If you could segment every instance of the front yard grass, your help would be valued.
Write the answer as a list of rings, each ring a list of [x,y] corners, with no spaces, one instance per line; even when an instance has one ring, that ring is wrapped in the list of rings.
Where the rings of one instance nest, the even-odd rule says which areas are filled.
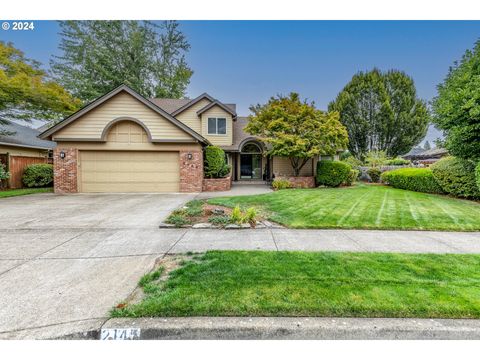
[[[39,193],[43,193],[52,192],[54,188],[30,188],[28,189],[16,189],[0,191],[0,198],[1,198],[26,195]]]
[[[316,252],[211,251],[203,254],[193,256],[162,281],[162,268],[142,278],[141,285],[145,292],[145,298],[139,302],[116,308],[110,314],[115,317],[195,316],[325,316],[348,317],[411,317],[434,318],[480,318],[480,255],[458,255]]]
[[[471,231],[480,230],[480,203],[471,201],[452,198],[446,196],[408,191],[385,186],[360,184],[352,187],[344,188],[328,188],[283,190],[271,193],[259,195],[215,198],[209,200],[209,204],[214,204],[232,207],[238,204],[243,208],[255,206],[267,214],[269,219],[292,228],[334,228],[357,229],[389,229]]]

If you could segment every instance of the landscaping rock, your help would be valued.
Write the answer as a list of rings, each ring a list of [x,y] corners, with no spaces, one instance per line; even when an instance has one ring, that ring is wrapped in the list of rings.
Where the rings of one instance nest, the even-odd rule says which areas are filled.
[[[279,224],[273,223],[267,220],[263,220],[262,223],[266,226],[264,227],[275,229],[281,229],[285,227]]]
[[[193,225],[192,228],[197,229],[211,229],[216,227],[213,224],[209,223],[198,223]]]
[[[239,229],[240,227],[239,225],[235,224],[229,224],[225,226],[225,229]]]
[[[242,224],[241,223],[240,228],[244,229],[249,228],[251,228],[251,225],[247,223],[248,224]]]
[[[264,225],[268,228],[274,227],[273,226],[273,224],[267,220],[264,220],[262,221]]]
[[[175,228],[175,225],[171,224],[164,223],[160,223],[159,228]]]
[[[225,210],[220,208],[216,208],[212,210],[212,214],[217,215],[223,215],[225,214]]]

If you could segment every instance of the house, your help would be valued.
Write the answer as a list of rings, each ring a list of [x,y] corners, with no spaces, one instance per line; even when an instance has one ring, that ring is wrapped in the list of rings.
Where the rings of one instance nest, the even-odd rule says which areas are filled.
[[[7,124],[0,125],[0,129],[4,135],[0,134],[0,162],[5,165],[10,174],[10,178],[6,182],[5,186],[14,189],[23,187],[22,180],[24,169],[27,165],[38,163],[44,163],[51,162],[52,158],[52,151],[56,144],[51,141],[42,140],[38,138],[40,131],[24,126],[20,125],[14,122],[8,121]]]
[[[429,150],[419,151],[412,151],[401,157],[411,161],[417,163],[425,165],[429,165],[434,163],[443,157],[448,156],[448,151],[443,148],[434,148]]]
[[[287,158],[264,156],[265,145],[244,131],[248,118],[237,116],[235,104],[223,103],[205,93],[193,99],[146,99],[127,86],[122,85],[94,101],[62,121],[44,131],[39,137],[57,142],[54,154],[55,191],[64,193],[83,192],[198,192],[205,188],[203,176],[203,148],[208,145],[216,145],[225,150],[228,163],[232,166],[230,178],[223,182],[238,181],[257,181],[268,180],[275,176],[293,176],[293,171]],[[312,183],[317,159],[311,159],[302,170],[301,176],[309,177]]]

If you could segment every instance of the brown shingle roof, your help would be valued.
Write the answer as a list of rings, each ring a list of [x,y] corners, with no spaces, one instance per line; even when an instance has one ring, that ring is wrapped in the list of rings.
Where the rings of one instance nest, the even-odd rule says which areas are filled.
[[[159,98],[153,98],[149,100],[170,114],[177,110],[188,103],[191,99],[179,99]]]
[[[187,104],[192,100],[190,99],[180,99],[158,98],[153,98],[149,100],[161,108],[165,111],[171,114]],[[236,111],[236,104],[223,104],[233,112],[235,113]]]
[[[222,149],[228,151],[240,151],[240,145],[247,139],[255,139],[255,137],[249,134],[244,131],[245,126],[248,124],[248,117],[237,117],[237,120],[233,122],[233,145],[229,146],[221,146]]]

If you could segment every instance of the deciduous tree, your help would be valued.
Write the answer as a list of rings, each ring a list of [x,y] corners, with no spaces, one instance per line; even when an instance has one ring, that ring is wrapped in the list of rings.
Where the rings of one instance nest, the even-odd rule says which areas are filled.
[[[321,154],[333,155],[338,151],[346,148],[348,141],[347,129],[339,122],[339,114],[335,112],[323,112],[315,108],[313,103],[302,101],[297,93],[292,93],[288,96],[282,96],[272,97],[266,104],[253,106],[249,109],[254,114],[249,118],[249,122],[245,129],[248,133],[258,136],[261,140],[271,145],[268,154],[278,156],[289,157],[295,176],[299,175],[302,168],[311,157]]]
[[[10,43],[5,43],[0,41],[0,125],[7,123],[8,121],[17,119],[27,121],[35,120],[48,121],[57,119],[65,116],[75,111],[80,105],[80,101],[74,98],[61,86],[50,78],[45,71],[40,68],[40,64],[33,60],[26,58],[22,51],[16,48]],[[0,128],[0,133],[7,133]]]

